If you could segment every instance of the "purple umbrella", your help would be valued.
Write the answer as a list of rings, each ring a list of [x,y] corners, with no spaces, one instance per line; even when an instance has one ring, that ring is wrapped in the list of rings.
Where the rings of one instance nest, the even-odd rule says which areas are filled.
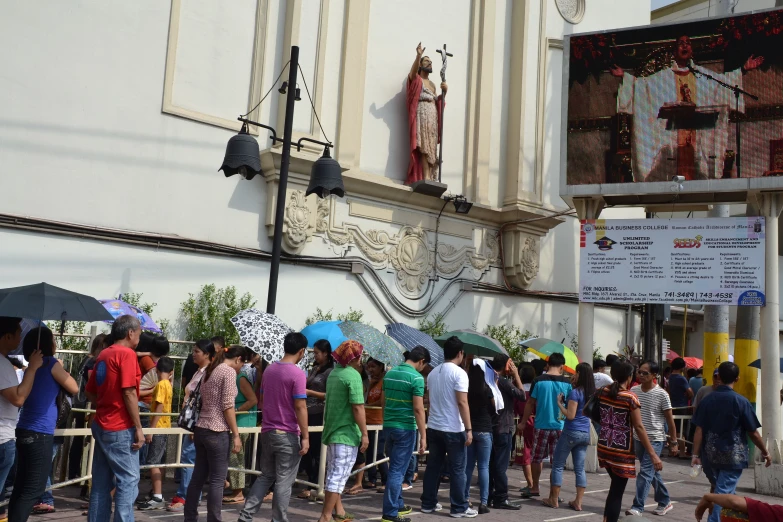
[[[132,315],[137,317],[141,324],[142,329],[158,333],[162,332],[159,326],[154,322],[150,316],[138,308],[130,304],[119,299],[98,300],[115,319],[123,315]],[[104,321],[110,323],[114,321]]]

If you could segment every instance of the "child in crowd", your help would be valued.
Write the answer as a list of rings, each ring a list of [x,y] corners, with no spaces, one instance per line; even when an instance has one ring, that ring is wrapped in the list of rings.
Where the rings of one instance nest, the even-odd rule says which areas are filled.
[[[171,413],[173,390],[170,379],[174,368],[174,361],[166,355],[158,359],[156,366],[158,381],[151,395],[150,411],[154,413],[165,414]],[[138,504],[138,508],[142,510],[161,509],[165,507],[162,495],[162,477],[161,468],[155,467],[150,469],[153,497]],[[167,444],[167,435],[146,435],[146,442],[148,446],[147,465],[159,465],[164,463]],[[150,428],[171,428],[171,418],[167,415],[156,415],[151,417]]]

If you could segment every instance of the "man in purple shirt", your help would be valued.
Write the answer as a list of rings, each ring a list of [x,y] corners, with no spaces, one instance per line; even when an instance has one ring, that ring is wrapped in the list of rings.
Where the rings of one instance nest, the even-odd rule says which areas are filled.
[[[269,488],[274,484],[274,493],[272,509],[272,519],[277,522],[287,522],[287,508],[301,457],[309,450],[309,440],[306,401],[306,375],[297,365],[302,358],[308,343],[303,334],[291,332],[284,339],[284,357],[278,362],[273,363],[263,373],[261,389],[264,420],[260,438],[261,456],[261,475],[253,484],[239,517],[239,522],[251,522]]]

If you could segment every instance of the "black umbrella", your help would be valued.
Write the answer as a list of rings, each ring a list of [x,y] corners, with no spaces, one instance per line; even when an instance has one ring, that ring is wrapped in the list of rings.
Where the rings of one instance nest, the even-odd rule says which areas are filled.
[[[96,299],[44,283],[12,288],[0,289],[0,316],[13,317],[21,317],[40,321],[49,320],[72,321],[114,321],[113,317]]]

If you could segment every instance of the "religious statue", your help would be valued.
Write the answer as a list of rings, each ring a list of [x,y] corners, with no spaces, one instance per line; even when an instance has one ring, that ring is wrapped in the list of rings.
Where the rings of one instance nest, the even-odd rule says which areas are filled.
[[[407,176],[407,183],[411,184],[423,180],[437,180],[439,159],[438,154],[438,147],[443,110],[445,105],[444,97],[448,88],[444,80],[440,85],[442,94],[437,96],[436,85],[428,78],[433,71],[431,58],[423,55],[425,49],[419,44],[416,50],[416,57],[408,76],[406,99],[409,120],[410,150],[410,159]]]
[[[682,175],[686,180],[723,178],[723,161],[714,161],[714,158],[723,158],[728,144],[729,110],[734,108],[735,99],[733,92],[713,80],[718,79],[726,85],[742,87],[742,74],[757,68],[764,62],[764,58],[751,55],[740,69],[720,74],[693,63],[693,48],[689,37],[684,35],[677,38],[673,50],[673,60],[670,66],[646,77],[635,77],[615,65],[610,68],[610,74],[622,80],[618,92],[617,113],[633,114],[633,131],[632,154],[634,181],[668,181],[675,175]],[[679,110],[683,109],[707,115],[715,114],[715,121],[709,125],[672,125],[662,116],[661,109]],[[744,98],[739,99],[739,112],[744,113]]]

